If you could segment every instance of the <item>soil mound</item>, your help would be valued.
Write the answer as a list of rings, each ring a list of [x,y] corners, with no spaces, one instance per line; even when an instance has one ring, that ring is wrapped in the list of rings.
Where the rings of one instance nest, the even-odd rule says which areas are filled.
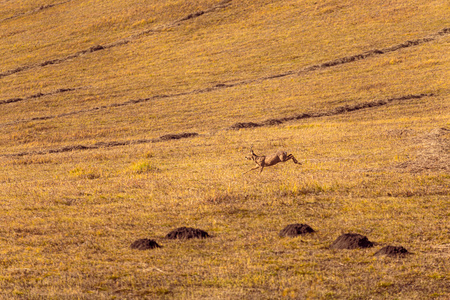
[[[161,136],[160,137],[161,140],[174,140],[178,139],[187,138],[191,137],[196,136],[199,134],[197,133],[191,132],[193,133],[187,133],[173,134],[169,134]]]
[[[138,239],[131,244],[131,248],[133,249],[142,250],[146,250],[156,248],[161,248],[161,247],[156,241],[149,239]]]
[[[238,129],[247,128],[261,127],[262,125],[257,123],[251,122],[239,122],[234,124],[229,128],[234,130]]]
[[[288,224],[284,229],[280,231],[279,236],[282,237],[295,237],[303,234],[316,232],[308,225],[306,224]]]
[[[171,239],[182,239],[201,238],[206,238],[210,237],[207,232],[199,229],[186,227],[181,227],[172,231],[166,235],[166,238]]]
[[[373,247],[373,243],[368,240],[368,238],[359,234],[349,233],[340,236],[334,241],[330,247],[330,248],[335,249],[349,249],[366,248]]]
[[[393,256],[403,256],[411,253],[401,246],[393,246],[389,245],[382,248],[373,255],[378,256],[382,255]]]

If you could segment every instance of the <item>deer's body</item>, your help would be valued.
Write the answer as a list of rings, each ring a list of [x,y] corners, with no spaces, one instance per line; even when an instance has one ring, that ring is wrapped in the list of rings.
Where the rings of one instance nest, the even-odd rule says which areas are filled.
[[[250,155],[246,157],[247,159],[252,160],[256,163],[257,167],[253,168],[250,170],[244,173],[244,174],[253,170],[260,168],[260,173],[263,171],[264,167],[272,166],[276,164],[281,162],[285,162],[291,159],[292,159],[294,163],[299,164],[300,164],[292,154],[288,154],[284,151],[279,151],[274,154],[267,156],[262,156],[256,155],[251,149]]]

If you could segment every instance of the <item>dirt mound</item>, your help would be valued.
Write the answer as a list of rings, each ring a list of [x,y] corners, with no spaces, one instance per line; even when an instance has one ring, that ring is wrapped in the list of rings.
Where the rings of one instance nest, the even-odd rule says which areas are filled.
[[[373,255],[378,256],[382,255],[393,256],[403,256],[409,254],[410,254],[404,247],[400,246],[393,246],[389,245],[382,248]]]
[[[373,243],[368,240],[368,238],[359,234],[349,233],[340,236],[334,241],[330,247],[332,249],[347,249],[368,248],[373,247]]]
[[[280,231],[279,236],[282,237],[295,237],[303,234],[316,232],[308,225],[306,224],[289,224],[291,225],[287,225],[284,229]]]
[[[260,127],[264,125],[262,125],[257,123],[251,122],[240,122],[236,123],[231,126],[230,125],[230,129],[236,129],[249,128]]]
[[[198,11],[200,12],[193,13],[186,16],[180,19],[179,22],[180,22],[192,19],[200,16],[204,14],[206,12],[202,11]]]
[[[210,237],[208,233],[202,230],[194,228],[185,227],[181,227],[172,231],[166,235],[166,238],[171,239],[182,239],[201,238],[206,238]]]
[[[161,247],[156,241],[149,239],[145,239],[145,238],[143,239],[139,239],[133,242],[130,247],[133,249],[142,250],[152,249],[157,248],[161,248]]]
[[[416,159],[399,164],[398,167],[406,169],[411,172],[419,172],[427,170],[440,171],[450,171],[450,129],[446,128],[436,128],[430,132],[414,140],[414,142],[417,146]]]
[[[196,136],[199,134],[197,133],[191,132],[193,133],[187,133],[173,134],[169,134],[161,136],[160,135],[160,140],[171,140],[178,139],[187,138],[191,137]]]

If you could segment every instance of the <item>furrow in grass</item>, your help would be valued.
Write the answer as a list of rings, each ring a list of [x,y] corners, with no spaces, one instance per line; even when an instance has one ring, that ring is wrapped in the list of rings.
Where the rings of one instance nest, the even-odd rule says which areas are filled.
[[[150,143],[154,143],[172,140],[176,140],[185,138],[189,138],[198,136],[200,134],[193,132],[184,132],[186,133],[172,134],[168,134],[158,137],[160,138],[146,139],[142,139],[126,141],[120,141],[100,142],[90,145],[70,145],[59,148],[42,150],[36,151],[28,151],[16,153],[0,155],[4,157],[18,157],[30,155],[43,155],[48,154],[70,152],[78,150],[90,150],[102,148],[108,148],[122,146],[142,144]]]
[[[53,7],[58,6],[72,1],[74,0],[68,0],[61,2],[52,4],[42,5],[36,8],[25,12],[14,14],[14,15],[0,20],[0,22],[2,22],[20,17],[25,16],[31,15]]]
[[[395,97],[382,100],[377,100],[365,102],[353,105],[349,105],[337,107],[331,110],[307,113],[302,113],[294,116],[277,119],[269,119],[260,123],[250,122],[236,123],[225,129],[232,130],[236,130],[246,128],[253,128],[257,127],[278,125],[290,121],[312,118],[316,118],[328,116],[332,116],[365,109],[383,106],[395,101],[402,101],[434,96],[432,93],[422,94],[412,94],[399,97]],[[168,134],[152,139],[144,139],[129,141],[122,141],[100,142],[89,146],[81,145],[66,146],[61,148],[38,151],[31,151],[0,155],[6,157],[11,157],[31,155],[40,155],[44,154],[68,152],[78,150],[86,150],[121,146],[137,144],[152,143],[163,141],[175,140],[183,138],[188,138],[198,136],[198,133],[182,133],[180,134]],[[35,120],[44,120],[44,116],[43,118],[35,118]]]
[[[412,94],[399,97],[395,97],[382,100],[377,100],[360,103],[354,105],[350,105],[340,106],[328,111],[324,111],[308,113],[304,113],[288,117],[276,119],[268,119],[260,123],[254,122],[243,122],[235,123],[227,129],[236,130],[246,128],[252,128],[266,126],[278,125],[289,121],[305,119],[310,118],[315,118],[327,116],[332,116],[360,110],[370,108],[378,107],[383,106],[395,101],[402,101],[414,99],[419,99],[425,97],[430,97],[435,95],[431,93],[423,93],[421,94]]]
[[[39,92],[35,94],[29,96],[23,97],[13,98],[2,100],[0,100],[0,105],[9,104],[28,100],[38,98],[45,96],[49,96],[57,94],[69,92],[81,89],[83,89],[86,87],[78,87],[76,88],[63,88],[57,89],[53,91],[45,93]]]
[[[81,50],[65,57],[48,60],[38,63],[26,65],[21,66],[14,69],[11,69],[0,73],[0,78],[8,76],[24,71],[37,68],[44,67],[48,65],[60,64],[66,61],[80,57],[80,56],[116,47],[127,44],[143,36],[153,33],[159,32],[166,29],[178,26],[187,21],[215,11],[219,9],[224,8],[230,4],[231,0],[225,0],[214,6],[205,10],[199,11],[188,15],[182,18],[172,22],[168,24],[163,25],[143,31],[125,38],[116,41],[108,44],[100,45],[96,45],[91,47],[87,49]]]
[[[80,110],[54,115],[36,117],[25,119],[21,119],[1,124],[0,123],[0,127],[4,127],[21,123],[26,123],[34,121],[39,121],[52,119],[70,116],[85,113],[93,112],[111,108],[121,107],[133,104],[136,104],[149,101],[154,99],[158,99],[170,97],[174,97],[186,95],[190,94],[189,92],[180,93],[169,95],[156,95],[151,97],[131,100],[120,103],[115,103],[110,105],[106,105]]]
[[[369,58],[370,57],[387,53],[433,41],[440,37],[444,36],[450,33],[450,28],[444,28],[436,33],[420,39],[412,40],[388,47],[380,49],[374,49],[358,54],[344,57],[319,64],[311,65],[295,71],[289,71],[264,77],[253,79],[249,79],[235,82],[223,83],[201,89],[171,94],[161,94],[145,98],[130,100],[120,103],[95,107],[88,109],[80,110],[62,114],[17,120],[11,122],[0,124],[0,127],[40,120],[45,120],[63,117],[84,113],[103,110],[104,109],[119,107],[136,104],[149,101],[154,99],[178,97],[181,96],[205,93],[221,89],[229,88],[258,82],[290,76],[298,76],[306,73],[328,68]],[[103,46],[90,47],[90,51],[94,52],[105,48]],[[48,64],[54,63],[58,63],[59,59],[52,61],[47,61]],[[191,15],[181,19],[176,22],[182,22]],[[74,58],[79,55],[73,55]],[[127,43],[124,39],[123,43]]]
[[[437,40],[440,37],[450,34],[450,28],[443,28],[443,29],[434,34],[430,35],[426,37],[413,40],[409,40],[405,42],[384,48],[380,49],[373,49],[362,53],[341,58],[319,64],[313,65],[303,69],[298,72],[301,73],[308,72],[310,71],[327,68],[331,67],[361,60],[378,55],[385,54],[407,48],[419,45]]]

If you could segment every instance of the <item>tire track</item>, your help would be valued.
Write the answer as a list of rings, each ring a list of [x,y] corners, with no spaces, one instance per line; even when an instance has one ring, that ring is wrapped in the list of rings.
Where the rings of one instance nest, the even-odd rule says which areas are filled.
[[[21,98],[12,98],[4,100],[0,100],[0,105],[9,104],[28,100],[42,97],[47,96],[74,91],[76,90],[85,89],[85,87],[79,87],[77,88],[61,88],[47,93],[43,93],[39,92],[35,94]]]
[[[5,71],[0,73],[0,79],[4,77],[8,76],[24,71],[41,67],[44,67],[48,65],[60,64],[66,61],[80,57],[80,56],[104,50],[116,47],[127,44],[136,40],[143,36],[148,35],[152,33],[160,32],[166,29],[176,27],[189,20],[197,18],[201,16],[215,11],[227,7],[231,2],[231,0],[225,0],[210,8],[190,14],[171,23],[146,30],[142,31],[138,33],[111,43],[102,45],[101,44],[93,46],[87,49],[81,50],[77,52],[61,58],[57,58],[33,64],[25,65],[12,69]]]
[[[443,28],[442,30],[423,38],[408,41],[388,47],[380,49],[374,49],[358,54],[344,57],[318,64],[311,65],[298,70],[289,71],[260,78],[244,80],[236,82],[225,83],[221,83],[201,89],[171,94],[164,94],[156,95],[145,98],[130,100],[120,103],[111,104],[60,114],[17,120],[10,122],[0,124],[0,128],[21,123],[51,119],[98,111],[105,109],[120,107],[146,102],[156,99],[180,97],[180,96],[201,94],[221,89],[231,88],[237,86],[249,84],[290,76],[299,76],[311,72],[349,63],[388,53],[434,41],[441,37],[450,34],[450,28]],[[194,18],[196,14],[191,14],[180,20],[188,18]],[[223,1],[224,5],[228,5],[229,1]]]
[[[340,106],[330,110],[326,111],[311,113],[304,113],[288,117],[276,119],[268,119],[260,123],[250,122],[239,122],[234,124],[226,129],[233,130],[237,130],[245,128],[251,128],[267,126],[279,125],[286,122],[296,120],[306,119],[311,118],[316,118],[328,116],[334,116],[346,113],[360,110],[369,108],[373,108],[383,106],[395,101],[402,101],[414,99],[419,99],[425,97],[431,97],[435,95],[432,93],[424,93],[420,94],[412,94],[399,97],[387,98],[389,99],[371,101],[359,103],[354,105],[350,105]]]
[[[41,5],[41,6],[34,9],[26,12],[18,13],[14,15],[0,20],[0,22],[2,22],[20,17],[24,16],[33,15],[31,14],[37,13],[46,9],[61,5],[70,2],[74,0],[68,0],[66,1],[65,1],[57,3],[45,5]]]
[[[352,105],[341,106],[328,111],[305,113],[289,117],[277,119],[269,119],[259,123],[250,122],[242,123],[236,123],[224,130],[237,130],[245,128],[250,128],[279,125],[289,121],[311,118],[317,118],[327,116],[333,116],[369,108],[373,108],[383,106],[395,101],[404,101],[408,100],[434,96],[434,94],[430,93],[428,94],[424,94],[408,95],[380,100],[370,101]],[[174,134],[168,134],[152,139],[142,139],[127,141],[98,142],[92,145],[72,145],[59,148],[36,151],[28,151],[16,153],[2,154],[0,156],[7,157],[20,157],[30,155],[43,155],[47,154],[68,152],[80,150],[90,150],[102,148],[106,148],[160,142],[195,137],[200,135],[194,132],[186,132],[188,133]]]

